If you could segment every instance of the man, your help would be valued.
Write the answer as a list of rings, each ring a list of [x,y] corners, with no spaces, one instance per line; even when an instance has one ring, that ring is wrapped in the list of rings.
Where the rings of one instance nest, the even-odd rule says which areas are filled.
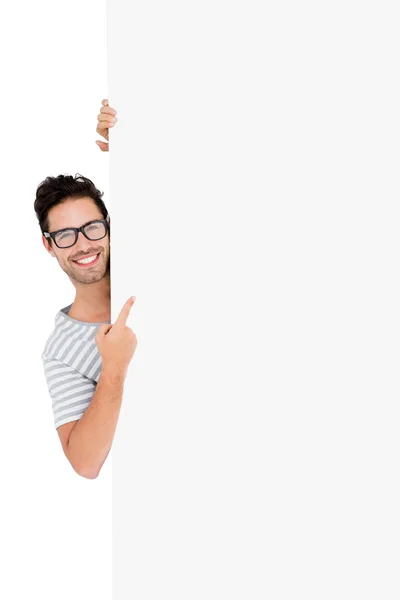
[[[89,479],[97,477],[111,448],[121,406],[125,377],[137,343],[136,336],[126,323],[135,298],[130,298],[123,307],[114,325],[110,325],[110,219],[100,192],[90,180],[82,176],[61,175],[47,178],[38,186],[34,207],[42,233],[42,241],[49,254],[55,258],[74,286],[76,292],[74,302],[56,313],[55,327],[45,346],[42,357],[48,388],[52,401],[55,425],[65,454],[77,473]],[[103,134],[111,125],[111,113],[106,111],[107,119],[101,121]]]

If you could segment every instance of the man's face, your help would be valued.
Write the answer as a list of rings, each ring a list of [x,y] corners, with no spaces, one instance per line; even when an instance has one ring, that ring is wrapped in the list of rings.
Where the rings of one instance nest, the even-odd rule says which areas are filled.
[[[76,244],[68,248],[58,248],[52,239],[43,237],[43,242],[50,255],[55,256],[62,270],[73,280],[80,283],[87,284],[98,282],[109,273],[110,261],[110,253],[109,234],[99,240],[93,241],[86,238],[80,231]],[[103,220],[104,218],[100,210],[91,198],[87,197],[79,199],[69,199],[53,207],[48,214],[49,233],[70,227],[79,227],[95,219]],[[79,263],[82,259],[89,259],[95,257],[94,262]]]

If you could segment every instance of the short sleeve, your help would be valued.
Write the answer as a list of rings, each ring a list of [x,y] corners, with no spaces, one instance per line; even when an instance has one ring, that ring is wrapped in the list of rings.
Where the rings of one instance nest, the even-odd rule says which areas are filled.
[[[52,403],[55,427],[57,428],[62,425],[80,419],[90,403],[96,388],[96,382],[83,375],[68,365],[63,363],[59,360],[43,356],[42,360],[48,388]]]

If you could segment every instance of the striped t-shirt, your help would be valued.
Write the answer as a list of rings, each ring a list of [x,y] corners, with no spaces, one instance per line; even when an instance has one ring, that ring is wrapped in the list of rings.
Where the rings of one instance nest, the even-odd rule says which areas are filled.
[[[100,376],[102,365],[101,357],[95,341],[97,330],[101,323],[90,323],[79,321],[67,316],[72,304],[58,311],[55,320],[55,327],[47,341],[42,355],[42,359],[48,388],[52,401],[55,427],[80,419],[89,405],[93,396]]]

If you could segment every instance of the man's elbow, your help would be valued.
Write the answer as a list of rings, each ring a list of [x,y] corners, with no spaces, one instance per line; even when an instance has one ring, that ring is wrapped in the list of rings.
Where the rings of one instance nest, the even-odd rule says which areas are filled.
[[[85,464],[73,463],[71,462],[72,466],[77,474],[86,479],[92,479],[90,480],[96,479],[99,475],[101,467],[94,466]]]
[[[76,448],[71,448],[70,443],[70,439],[68,439],[66,447],[64,447],[64,451],[65,455],[70,463],[75,472],[82,477],[88,479],[96,479],[100,472],[102,465],[92,457],[91,459],[82,457],[80,452],[76,452]]]

